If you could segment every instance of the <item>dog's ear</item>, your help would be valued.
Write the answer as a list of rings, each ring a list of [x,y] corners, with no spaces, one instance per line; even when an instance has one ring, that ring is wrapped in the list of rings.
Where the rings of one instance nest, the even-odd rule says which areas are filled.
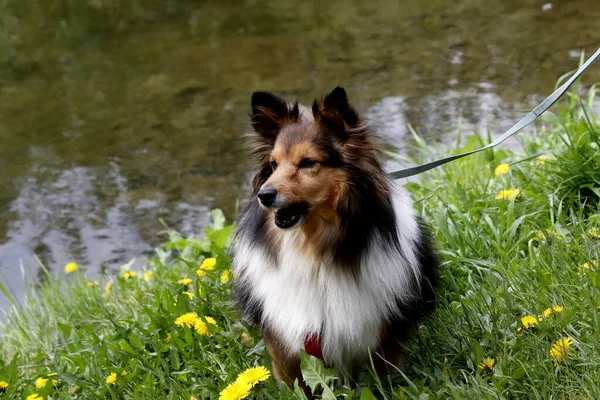
[[[315,100],[312,106],[313,115],[315,119],[320,125],[329,130],[335,132],[343,141],[347,138],[349,129],[359,126],[359,119],[358,115],[348,102],[346,91],[340,87],[336,87],[333,91],[320,100]]]
[[[282,127],[287,124],[292,123],[297,121],[299,116],[299,110],[297,101],[289,107],[283,98],[267,92],[253,92],[251,100],[252,110],[251,117],[251,121],[254,131],[260,135],[265,139],[275,141],[277,135]]]
[[[260,187],[272,173],[272,169],[269,165],[270,154],[274,146],[279,132],[284,125],[298,121],[299,115],[299,109],[297,101],[290,106],[282,98],[267,92],[254,92],[251,100],[252,112],[250,116],[253,129],[253,133],[249,135],[251,152],[255,159],[258,167],[258,171],[254,179],[254,187],[256,193]]]

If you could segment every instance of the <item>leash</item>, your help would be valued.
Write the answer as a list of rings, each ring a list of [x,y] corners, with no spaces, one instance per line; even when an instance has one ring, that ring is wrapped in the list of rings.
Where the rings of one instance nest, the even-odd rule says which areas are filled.
[[[573,76],[551,94],[533,110],[515,124],[499,137],[491,143],[481,148],[460,154],[447,157],[441,159],[389,173],[389,176],[393,179],[398,179],[413,176],[458,159],[473,154],[489,149],[498,145],[532,123],[537,119],[563,95],[576,79],[578,79],[584,71],[600,57],[600,47],[577,71]]]

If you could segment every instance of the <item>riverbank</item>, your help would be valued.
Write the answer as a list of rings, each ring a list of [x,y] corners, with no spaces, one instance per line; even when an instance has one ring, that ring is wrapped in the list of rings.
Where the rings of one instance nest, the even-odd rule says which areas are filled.
[[[369,373],[359,382],[345,381],[343,388],[334,389],[340,397],[361,385],[388,398],[585,398],[600,398],[600,271],[598,265],[600,238],[600,123],[591,111],[594,92],[582,99],[572,96],[562,102],[556,115],[547,117],[545,126],[534,134],[521,134],[523,155],[497,149],[468,157],[426,174],[428,178],[407,184],[419,210],[434,232],[441,259],[442,284],[437,312],[424,322],[406,350],[407,368],[390,379],[378,380]],[[212,226],[203,238],[185,238],[173,231],[143,269],[135,270],[124,264],[119,273],[96,282],[87,278],[83,266],[69,266],[70,273],[49,276],[28,294],[23,306],[15,306],[7,316],[0,342],[0,382],[7,383],[0,398],[24,398],[35,393],[44,398],[215,398],[247,368],[270,365],[259,334],[240,322],[230,300],[231,280],[227,251],[232,225],[226,225],[221,213],[214,211]],[[298,397],[286,390],[280,394],[272,377],[253,386],[249,398],[273,399]],[[469,136],[460,152],[485,144],[479,136]],[[437,156],[421,141],[423,159]],[[317,383],[319,374],[313,373],[311,382]]]

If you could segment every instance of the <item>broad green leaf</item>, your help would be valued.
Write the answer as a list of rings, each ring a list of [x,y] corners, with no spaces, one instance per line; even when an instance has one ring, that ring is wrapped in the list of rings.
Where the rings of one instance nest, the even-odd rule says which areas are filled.
[[[367,386],[362,389],[360,400],[376,400],[376,398]]]
[[[308,400],[303,390],[299,386],[297,379],[294,383],[294,390],[290,389],[288,386],[284,384],[280,386],[280,392],[274,397],[283,400]]]
[[[120,267],[120,271],[122,272],[126,272],[129,271],[135,262],[135,260],[137,259],[133,258],[125,264],[124,264]]]
[[[223,213],[220,209],[215,209],[210,212],[210,214],[212,218],[212,227],[215,231],[223,229],[225,225],[225,217]]]
[[[279,394],[279,398],[282,400],[295,400],[296,396],[292,390],[286,385],[281,385]]]
[[[69,338],[71,334],[72,330],[72,329],[71,325],[66,324],[59,322],[57,322],[57,325],[62,332],[65,337],[65,338]]]
[[[303,400],[307,400],[307,398],[303,390],[300,386],[297,378],[294,382],[294,393],[297,397],[298,399]]]
[[[301,370],[304,380],[314,393],[317,387],[321,386],[323,390],[322,399],[329,400],[335,400],[336,397],[328,384],[336,378],[333,370],[325,368],[322,361],[309,355],[305,351],[301,350]]]
[[[231,235],[233,229],[233,225],[229,225],[217,230],[212,230],[208,229],[206,230],[207,236],[213,244],[212,248],[214,252],[215,251],[224,247],[228,240]]]

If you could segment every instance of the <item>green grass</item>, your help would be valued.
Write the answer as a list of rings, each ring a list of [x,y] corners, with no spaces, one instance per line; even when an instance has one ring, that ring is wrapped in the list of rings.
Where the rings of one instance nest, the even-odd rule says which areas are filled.
[[[523,134],[523,155],[497,149],[468,157],[426,174],[418,183],[408,183],[419,211],[433,230],[442,263],[438,311],[424,322],[408,346],[404,368],[392,376],[379,379],[367,370],[358,382],[343,376],[335,386],[333,374],[313,358],[303,355],[304,378],[325,398],[388,398],[441,399],[488,398],[577,399],[600,398],[600,268],[594,269],[600,243],[600,123],[589,107],[595,94],[593,88],[585,101],[574,95],[562,102],[558,114],[547,117],[545,127],[535,134]],[[35,392],[48,399],[67,398],[94,399],[215,398],[241,372],[252,366],[271,366],[259,333],[241,322],[231,302],[230,282],[221,283],[220,275],[230,267],[226,251],[231,230],[218,211],[213,213],[214,223],[203,238],[185,238],[174,232],[138,275],[126,278],[130,267],[126,264],[117,275],[106,276],[98,286],[90,286],[83,270],[64,276],[50,276],[30,292],[22,306],[13,307],[7,316],[0,342],[0,380],[10,384],[1,398],[25,398]],[[280,393],[273,378],[254,386],[249,398],[268,399],[303,398],[302,393],[284,388]],[[189,311],[216,319],[216,327],[207,322],[209,335],[200,335],[192,329],[175,325],[175,319]],[[553,343],[567,336],[574,341],[564,359],[555,362],[550,353]],[[195,272],[206,257],[216,257],[216,267],[200,277]],[[485,144],[478,136],[469,136],[459,152]],[[519,189],[520,196],[511,200],[495,198],[504,189]],[[524,329],[521,319],[528,314],[539,319],[534,327]],[[425,158],[437,157],[420,140],[418,152]],[[501,162],[511,165],[508,174],[497,176],[493,172]],[[477,367],[489,356],[496,362],[491,370]],[[36,380],[55,372],[43,388],[35,388]],[[562,306],[564,310],[539,318],[551,306]],[[112,372],[117,375],[114,386],[105,382]],[[105,283],[112,280],[111,293],[105,294]],[[188,286],[177,282],[183,278],[193,279]],[[144,280],[144,272],[153,271],[152,279]]]

